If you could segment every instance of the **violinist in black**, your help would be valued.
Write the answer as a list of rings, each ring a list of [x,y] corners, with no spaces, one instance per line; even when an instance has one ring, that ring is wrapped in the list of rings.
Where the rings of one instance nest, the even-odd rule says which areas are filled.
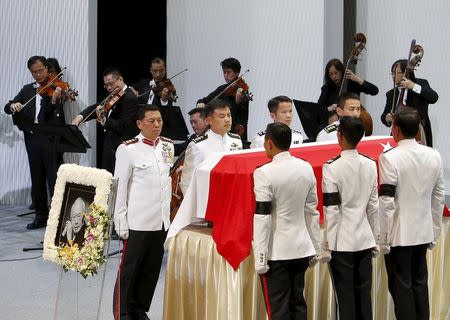
[[[170,93],[175,92],[174,84],[166,86],[165,83],[170,80],[166,80],[166,64],[164,59],[157,57],[152,59],[150,66],[151,79],[147,78],[143,79],[136,83],[131,85],[131,88],[137,96],[140,104],[151,104],[159,107],[172,106],[175,97]]]
[[[137,111],[139,107],[138,100],[134,92],[124,82],[121,72],[115,68],[107,68],[103,73],[103,77],[104,87],[113,99],[118,99],[113,104],[110,110],[104,110],[103,106],[96,104],[89,106],[73,119],[72,124],[79,125],[84,122],[94,119],[103,127],[104,137],[102,152],[102,163],[101,168],[105,169],[112,173],[114,172],[115,162],[115,153],[117,148],[123,141],[128,140],[136,136],[139,132],[136,123]],[[105,105],[109,105],[107,101]]]
[[[245,142],[247,139],[247,132],[249,100],[241,86],[235,90],[231,89],[224,92],[228,85],[237,79],[241,70],[241,64],[236,58],[227,58],[221,62],[221,65],[223,72],[224,79],[226,83],[218,87],[206,97],[202,98],[197,101],[197,107],[204,107],[209,102],[215,98],[219,98],[230,104],[233,124],[230,132],[239,134]]]
[[[339,92],[345,71],[345,68],[342,62],[338,59],[332,59],[326,65],[324,77],[324,84],[321,89],[321,94],[318,101],[319,104],[325,107],[328,114],[328,123],[324,124],[332,123],[338,119],[337,115],[335,111],[337,106],[336,102]],[[379,90],[374,84],[362,79],[356,75],[350,70],[348,69],[345,76],[348,80],[347,88],[347,92],[351,92],[356,94],[359,96],[361,92],[371,95],[377,95]]]
[[[413,71],[410,72],[409,79],[404,78],[404,75],[407,64],[407,59],[402,59],[397,61],[392,65],[391,70],[395,88],[390,90],[386,93],[386,103],[385,108],[381,116],[381,120],[386,127],[390,127],[392,123],[392,111],[396,112],[395,108],[399,95],[400,89],[405,88],[406,89],[406,98],[404,104],[417,110],[425,133],[427,145],[432,147],[432,134],[431,123],[428,114],[428,105],[436,103],[438,99],[438,95],[430,86],[427,80],[416,78]]]
[[[62,89],[57,87],[51,95],[44,95],[36,94],[51,80],[48,73],[49,64],[44,56],[33,56],[27,61],[27,66],[35,82],[25,85],[16,96],[5,105],[4,110],[7,114],[12,115],[13,123],[23,132],[26,150],[29,163],[31,178],[32,197],[33,205],[36,211],[34,221],[27,225],[27,229],[35,229],[45,227],[48,216],[48,207],[47,186],[51,198],[52,197],[56,180],[57,169],[61,163],[61,154],[52,151],[48,138],[34,129],[35,124],[54,125],[65,125],[62,101],[60,100]]]

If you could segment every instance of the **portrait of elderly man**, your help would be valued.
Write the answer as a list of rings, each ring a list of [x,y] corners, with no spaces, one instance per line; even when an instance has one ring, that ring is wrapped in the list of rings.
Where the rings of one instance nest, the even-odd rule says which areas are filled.
[[[82,197],[77,197],[70,208],[70,215],[65,223],[64,228],[61,234],[60,242],[67,242],[72,241],[80,246],[84,241],[84,231],[85,229],[84,214],[88,209],[88,204]],[[67,218],[67,213],[64,217]]]

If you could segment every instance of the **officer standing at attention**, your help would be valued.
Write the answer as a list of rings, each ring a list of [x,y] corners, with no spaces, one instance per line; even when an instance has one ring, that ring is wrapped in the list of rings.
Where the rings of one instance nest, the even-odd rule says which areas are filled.
[[[268,107],[270,115],[274,122],[279,122],[285,124],[290,127],[292,120],[292,113],[293,105],[292,101],[289,97],[285,96],[277,96],[268,101]],[[265,131],[261,131],[255,135],[251,142],[250,148],[263,148],[264,144]],[[292,136],[291,147],[299,146],[303,141],[302,133],[291,128],[292,132]]]
[[[254,220],[253,246],[256,272],[260,274],[269,319],[277,320],[294,319],[307,319],[306,304],[303,294],[304,286],[304,275],[308,265],[312,266],[320,260],[321,250],[321,238],[319,226],[319,213],[316,208],[317,202],[316,179],[310,164],[294,157],[288,151],[291,144],[292,132],[287,125],[280,123],[272,123],[267,126],[264,145],[267,156],[273,160],[254,171],[254,191],[256,199],[256,206]]]
[[[357,94],[350,92],[348,92],[338,97],[337,103],[336,112],[339,118],[346,116],[359,117],[361,112],[361,105],[360,100]],[[337,141],[337,130],[339,126],[340,121],[338,120],[329,125],[319,132],[316,139],[316,142],[323,141]]]
[[[341,118],[337,134],[338,142],[341,148],[341,154],[323,164],[323,177],[322,184],[325,222],[323,253],[323,261],[330,261],[329,266],[336,295],[340,319],[357,320],[372,320],[371,290],[372,278],[372,256],[379,252],[377,245],[379,234],[378,193],[377,170],[375,161],[357,152],[356,148],[364,133],[364,125],[361,119],[347,116]]]
[[[174,147],[171,140],[160,136],[163,121],[158,107],[151,105],[142,105],[137,112],[137,125],[141,133],[133,139],[127,141],[118,147],[116,157],[115,175],[118,179],[118,187],[114,218],[116,232],[124,241],[124,245],[121,265],[115,285],[113,306],[115,319],[148,319],[146,313],[149,309],[159,275],[164,251],[163,245],[170,222],[169,217],[171,194],[171,179],[169,175],[169,171],[174,159]]]
[[[217,152],[240,150],[242,149],[242,142],[240,136],[229,132],[232,126],[232,119],[230,107],[227,102],[219,99],[215,99],[208,103],[205,108],[206,117],[207,123],[210,128],[205,134],[194,139],[189,144],[186,150],[184,164],[180,182],[180,186],[183,194],[185,195],[192,178],[195,168],[211,154]]]
[[[443,170],[441,157],[438,151],[418,143],[415,138],[419,128],[419,113],[414,109],[400,108],[393,117],[392,130],[392,136],[399,145],[380,155],[379,160],[380,184],[380,209],[381,251],[386,254],[385,259],[386,269],[388,276],[388,287],[395,305],[395,315],[398,320],[414,319],[419,320],[430,319],[428,291],[428,274],[426,258],[427,248],[431,249],[439,238],[440,234],[445,196],[443,178]]]

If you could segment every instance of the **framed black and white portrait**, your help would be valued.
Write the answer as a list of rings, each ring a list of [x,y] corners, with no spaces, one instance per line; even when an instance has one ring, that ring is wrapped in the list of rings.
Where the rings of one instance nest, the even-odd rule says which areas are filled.
[[[113,186],[113,179],[112,174],[105,170],[80,166],[75,164],[62,164],[58,171],[54,194],[52,200],[44,238],[44,250],[43,255],[44,259],[56,262],[57,250],[67,244],[75,244],[81,249],[85,240],[85,234],[86,226],[85,213],[89,212],[89,206],[93,203],[97,206],[102,207],[111,217],[114,206],[116,189]]]

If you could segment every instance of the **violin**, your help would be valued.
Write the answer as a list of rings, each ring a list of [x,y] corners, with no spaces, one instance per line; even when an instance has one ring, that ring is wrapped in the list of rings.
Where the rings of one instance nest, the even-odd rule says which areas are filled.
[[[119,90],[115,90],[99,104],[98,112],[98,116],[97,119],[100,120],[108,111],[112,109],[112,108],[115,104],[125,93],[125,91],[119,88],[117,89]]]
[[[233,85],[227,87],[225,91],[224,92],[225,95],[232,96],[236,96],[237,91],[238,89],[242,89],[242,93],[247,100],[252,101],[253,99],[253,94],[249,92],[249,86],[242,77],[237,79],[237,81],[233,83]]]
[[[52,97],[55,91],[58,86],[62,91],[62,96],[65,98],[62,100],[66,101],[67,100],[74,101],[76,100],[76,96],[78,96],[78,91],[76,91],[72,89],[70,89],[70,85],[66,82],[62,81],[61,79],[57,77],[52,80],[50,80],[51,76],[49,76],[49,80],[42,84],[43,87],[42,90],[39,90],[39,93],[42,97],[47,96]]]
[[[176,93],[176,89],[170,79],[166,79],[161,81],[151,88],[155,95],[157,95],[161,98],[163,90],[166,89],[168,90],[168,95],[170,100],[176,102],[178,98],[177,94]]]
[[[347,91],[348,80],[345,76],[349,68],[352,63],[356,65],[358,61],[358,57],[361,52],[365,47],[367,41],[366,36],[362,33],[357,33],[354,38],[356,45],[352,50],[346,64],[346,68],[343,77],[339,92],[339,96]],[[373,129],[373,122],[372,118],[370,114],[365,107],[361,105],[361,109],[360,118],[364,124],[365,132],[365,136],[369,136],[372,135]]]

